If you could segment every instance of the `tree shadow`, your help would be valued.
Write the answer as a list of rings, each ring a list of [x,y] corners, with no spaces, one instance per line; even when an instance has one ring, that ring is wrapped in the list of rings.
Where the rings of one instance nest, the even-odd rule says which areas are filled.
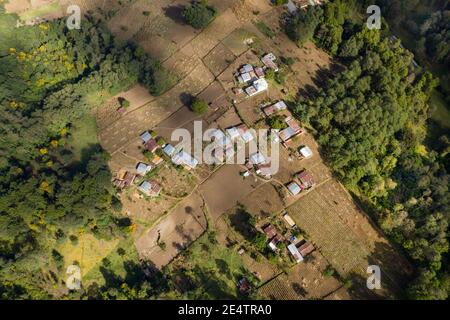
[[[173,5],[164,8],[164,15],[169,18],[175,22],[179,24],[186,25],[185,20],[183,16],[183,12],[185,7],[181,5]]]

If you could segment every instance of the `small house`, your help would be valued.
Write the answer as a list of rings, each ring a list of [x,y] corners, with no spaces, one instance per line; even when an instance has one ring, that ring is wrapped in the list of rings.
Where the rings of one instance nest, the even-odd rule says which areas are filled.
[[[253,96],[267,90],[268,89],[268,85],[267,81],[263,78],[261,78],[253,82],[253,84],[249,87],[246,88],[245,91],[249,96]]]
[[[248,294],[250,292],[251,288],[251,286],[249,282],[246,278],[242,278],[238,281],[238,285],[239,291],[241,294]]]
[[[295,182],[291,182],[287,187],[290,193],[295,196],[296,195],[298,195],[301,191],[302,190],[299,185]]]
[[[303,171],[297,175],[297,177],[301,184],[301,188],[304,189],[308,189],[314,186],[314,180],[312,174],[305,170]]]
[[[261,165],[256,165],[256,174],[257,174],[264,177],[268,179],[272,176],[272,172],[271,165],[269,164],[259,164]]]
[[[266,162],[266,160],[264,156],[259,152],[257,152],[249,156],[249,162],[254,165],[262,164]]]
[[[290,217],[288,213],[285,213],[283,216],[283,217],[290,227],[295,227],[296,225],[295,221]]]
[[[297,263],[298,263],[304,260],[303,257],[298,250],[298,249],[295,244],[290,243],[287,247],[289,251],[294,258]]]
[[[298,247],[298,250],[302,257],[305,257],[313,251],[316,249],[314,247],[310,242],[306,241],[303,244]]]
[[[268,68],[272,69],[276,72],[280,71],[276,63],[274,62],[276,59],[275,55],[272,53],[268,53],[261,58],[262,63]]]
[[[151,171],[152,167],[152,166],[141,162],[137,164],[136,170],[137,174],[144,176],[147,172]]]
[[[163,148],[163,152],[168,156],[171,157],[175,152],[175,148],[170,144],[166,144]]]
[[[184,151],[180,151],[172,157],[172,162],[178,165],[183,165],[186,169],[190,170],[191,169],[195,169],[198,164],[198,160],[197,160],[190,155]]]
[[[140,138],[144,141],[142,142],[146,143],[152,138],[151,134],[147,131],[146,131],[140,135]]]
[[[265,234],[266,234],[267,238],[271,239],[277,235],[277,232],[274,226],[270,224],[269,224],[262,228],[262,229]]]
[[[311,149],[309,147],[305,146],[304,146],[300,148],[299,151],[302,158],[308,158],[312,157],[313,154]]]
[[[153,181],[145,181],[141,183],[141,184],[138,188],[139,190],[148,196],[155,197],[159,195],[161,190],[161,187],[157,182]]]
[[[154,152],[159,148],[159,146],[156,140],[152,138],[146,142],[145,143],[145,148],[149,151],[153,153]]]
[[[244,124],[239,124],[241,125],[237,126],[237,129],[241,137],[245,143],[248,143],[254,139],[254,137],[251,133],[247,126]]]

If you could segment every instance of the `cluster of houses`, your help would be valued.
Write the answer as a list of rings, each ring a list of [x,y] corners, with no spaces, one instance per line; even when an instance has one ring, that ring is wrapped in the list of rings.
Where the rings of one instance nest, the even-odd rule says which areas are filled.
[[[304,132],[300,126],[297,121],[292,115],[288,109],[287,111],[287,104],[281,100],[273,104],[266,106],[262,106],[261,110],[266,117],[270,117],[276,114],[280,114],[284,116],[284,120],[286,127],[278,132],[273,138],[275,141],[280,142],[286,147],[288,147],[291,140],[295,137],[303,133]]]
[[[266,179],[270,179],[271,178],[273,174],[270,162],[260,151],[250,154],[247,160],[245,165],[247,169],[242,175],[246,177],[250,175],[250,171],[254,169],[256,174]]]
[[[281,243],[286,243],[289,252],[297,263],[303,261],[306,256],[311,253],[315,249],[313,245],[302,237],[297,238],[296,236],[290,234],[290,232],[283,236],[278,231],[275,226],[269,223],[270,224],[265,225],[262,229],[268,239],[268,246],[273,252],[277,252],[281,249],[279,247]],[[288,213],[284,213],[283,218],[287,224],[292,230],[296,230],[297,227],[294,221],[289,215]],[[288,238],[290,240],[285,240]]]
[[[138,162],[134,170],[128,170],[120,169],[112,184],[121,190],[133,184],[138,177],[145,177],[150,172],[163,162],[163,159],[156,154],[156,152],[161,146],[162,139],[154,134],[153,135],[147,131],[142,133],[140,137],[143,143],[145,150],[151,153],[152,157],[148,163],[142,162]],[[161,191],[161,187],[155,180],[144,180],[138,185],[137,189],[147,196],[154,197],[158,196]]]
[[[315,183],[312,175],[309,171],[305,170],[301,171],[298,175],[297,173],[296,179],[288,184],[287,187],[290,193],[294,196],[298,195],[300,193],[305,190],[307,190],[313,187]]]
[[[196,168],[198,164],[199,163],[197,159],[196,159],[184,150],[179,150],[172,145],[168,143],[162,146],[162,150],[165,155],[169,157],[174,164],[177,165],[184,167],[187,170],[191,170]]]
[[[261,62],[263,63],[263,67],[255,67],[250,64],[246,64],[242,66],[235,75],[236,78],[239,84],[244,87],[244,89],[238,88],[234,88],[233,91],[237,94],[244,92],[249,96],[253,96],[265,91],[268,89],[268,83],[265,78],[265,74],[266,70],[271,69],[278,73],[279,69],[275,62],[276,58],[273,53],[268,53],[261,58]]]

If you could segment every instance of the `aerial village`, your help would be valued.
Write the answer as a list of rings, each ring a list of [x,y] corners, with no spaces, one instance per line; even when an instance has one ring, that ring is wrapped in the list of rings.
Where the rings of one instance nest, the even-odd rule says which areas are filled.
[[[140,198],[155,198],[160,195],[162,188],[160,184],[151,178],[153,172],[165,162],[188,171],[195,170],[199,164],[199,160],[192,155],[168,142],[155,131],[150,129],[141,133],[140,138],[143,152],[148,162],[137,162],[135,168],[119,170],[112,183],[120,190],[135,184]],[[267,247],[277,255],[284,249],[286,254],[290,256],[290,262],[301,263],[307,255],[314,251],[314,246],[301,235],[296,224],[286,211],[272,220],[263,220],[258,224],[258,228],[267,238]],[[234,85],[231,90],[234,97],[233,103],[251,98],[268,91],[270,86],[265,77],[267,71],[279,72],[276,56],[272,53],[267,53],[261,57],[258,65],[247,63],[241,64],[234,74]],[[306,132],[300,125],[288,109],[286,102],[282,100],[267,101],[259,105],[260,113],[267,119],[276,116],[282,123],[283,130],[277,129],[274,134],[268,135],[267,139],[272,139],[287,149],[291,148],[292,141]],[[216,147],[213,152],[218,164],[223,164],[226,160],[235,155],[235,141],[240,140],[244,146],[255,139],[254,134],[244,122],[232,126],[221,128],[215,128],[209,136],[216,142]],[[275,173],[272,173],[270,163],[262,153],[258,151],[250,154],[247,151],[245,163],[239,175],[245,179],[253,175],[269,181]],[[300,166],[294,179],[285,185],[286,191],[285,197],[294,197],[309,191],[315,184],[313,175]],[[298,160],[311,158],[313,154],[311,148],[306,145],[300,145],[293,150]],[[243,292],[249,289],[249,283],[244,279],[238,283]],[[282,221],[285,226],[283,233],[274,226]],[[241,247],[238,252],[242,254],[245,250]],[[124,113],[123,108],[119,108],[118,113]]]
[[[185,268],[187,261],[225,249],[238,257],[249,274],[224,280],[244,295],[256,291],[266,298],[293,298],[349,297],[341,280],[358,270],[359,274],[366,272],[368,253],[379,239],[377,232],[321,158],[318,145],[311,129],[298,120],[294,104],[300,91],[314,86],[316,74],[332,65],[330,57],[311,43],[300,49],[279,30],[276,38],[265,35],[250,19],[256,19],[273,29],[278,28],[280,17],[294,4],[293,10],[300,10],[310,5],[319,5],[320,1],[289,1],[285,8],[271,6],[269,1],[249,1],[233,6],[217,1],[213,3],[221,8],[218,17],[200,33],[183,25],[177,26],[187,34],[173,41],[171,33],[164,36],[171,39],[164,50],[151,53],[161,59],[165,67],[174,71],[180,76],[178,84],[161,96],[152,97],[140,84],[120,94],[97,110],[98,139],[101,145],[111,156],[110,167],[113,174],[112,180],[122,204],[122,213],[131,219],[133,243],[140,258],[151,262],[158,268]],[[201,121],[203,133],[208,129],[210,140],[216,144],[212,154],[216,162],[211,164],[197,158],[192,150],[183,149],[172,137],[174,129],[185,128],[195,138],[194,121]],[[272,172],[272,164],[258,145],[255,151],[248,147],[260,138],[254,135],[261,129],[270,130],[266,141],[279,143],[279,170]],[[192,104],[193,99],[200,99],[208,105],[206,112],[200,114],[193,111]],[[292,286],[284,284],[283,279],[307,289],[307,293],[293,292]],[[342,277],[338,279],[323,276],[326,270],[334,270]],[[232,160],[239,155],[244,150],[244,162],[237,164]],[[204,254],[188,255],[199,246]],[[203,250],[203,246],[216,246],[209,253]],[[173,25],[169,18],[159,16],[161,20]],[[118,29],[118,34],[126,38],[129,34]],[[215,235],[217,243],[208,239],[211,233]]]

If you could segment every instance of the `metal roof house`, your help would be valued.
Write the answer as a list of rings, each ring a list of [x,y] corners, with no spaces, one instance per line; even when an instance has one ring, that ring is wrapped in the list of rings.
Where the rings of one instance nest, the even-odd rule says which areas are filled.
[[[253,96],[267,90],[268,89],[268,85],[267,81],[263,78],[261,78],[253,82],[253,84],[245,89],[245,91],[249,96]]]
[[[296,261],[298,263],[304,260],[302,256],[298,250],[295,244],[289,244],[287,247],[289,251]]]
[[[142,175],[144,175],[152,169],[152,166],[141,162],[137,164],[136,170],[137,174]]]
[[[313,154],[312,150],[309,147],[305,146],[304,146],[299,149],[299,151],[300,153],[303,158],[310,158]]]
[[[140,135],[140,138],[144,141],[142,142],[146,143],[152,138],[151,134],[147,131],[146,131]]]
[[[181,151],[177,153],[172,157],[172,162],[178,165],[183,165],[187,169],[195,169],[198,164],[198,161],[186,152],[185,151]]]
[[[297,177],[301,183],[302,190],[303,189],[308,189],[314,186],[314,179],[312,175],[312,174],[305,170],[303,171],[297,175]]]
[[[161,187],[157,182],[153,181],[145,181],[141,183],[141,184],[138,188],[139,190],[148,196],[155,197],[159,195],[161,190]]]
[[[294,195],[294,196],[299,194],[302,190],[299,185],[295,182],[291,182],[287,187],[291,194]]]
[[[166,144],[163,148],[163,152],[168,156],[171,157],[175,152],[175,148],[170,144]]]

